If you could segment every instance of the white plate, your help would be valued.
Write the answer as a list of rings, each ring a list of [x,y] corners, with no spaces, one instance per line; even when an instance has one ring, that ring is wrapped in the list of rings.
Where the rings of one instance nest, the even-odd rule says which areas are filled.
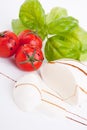
[[[65,118],[63,114],[60,116],[59,111],[57,108],[53,107],[50,105],[45,104],[41,104],[38,108],[30,113],[30,112],[24,113],[26,112],[23,112],[17,107],[13,101],[12,92],[12,90],[14,86],[14,81],[5,77],[4,75],[0,74],[0,130],[45,130],[56,130],[60,129],[63,130],[68,129],[75,130],[79,129],[80,130],[86,130],[87,128],[87,126],[85,126]],[[50,9],[55,6],[65,7],[68,11],[69,15],[73,16],[78,19],[81,26],[87,30],[87,23],[86,12],[87,14],[86,0],[52,0],[54,1],[48,0],[40,0],[46,12],[49,12]],[[13,18],[17,18],[20,6],[24,1],[25,0],[2,0],[4,1],[0,1],[0,31],[7,30],[11,30],[11,21]],[[12,62],[10,59],[6,59],[0,58],[0,72],[1,72],[11,77],[12,79],[17,80],[23,75],[29,72],[24,72],[19,70]],[[75,113],[77,113],[86,118],[87,118],[87,106],[86,101],[87,103],[87,99],[86,94],[83,99],[82,101],[81,99],[80,105],[73,108],[72,109]],[[69,108],[70,109],[71,111],[71,108]]]

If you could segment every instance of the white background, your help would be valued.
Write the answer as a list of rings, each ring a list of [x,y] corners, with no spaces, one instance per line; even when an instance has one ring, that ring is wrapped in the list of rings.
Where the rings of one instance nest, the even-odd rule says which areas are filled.
[[[19,109],[18,108],[13,101],[12,94],[12,90],[13,86],[12,86],[14,83],[7,79],[2,76],[0,76],[0,130],[59,130],[57,129],[63,130],[67,129],[78,130],[76,129],[82,130],[86,130],[87,128],[87,127],[80,125],[74,122],[68,120],[59,116],[58,113],[57,109],[51,108],[50,108],[51,106],[43,106],[42,109],[38,110],[40,109],[34,111],[30,113],[30,112],[27,113],[23,112]],[[45,8],[46,13],[49,12],[52,7],[57,6],[64,7],[68,10],[68,14],[73,16],[78,19],[80,24],[83,28],[87,30],[87,0],[40,0],[41,4],[42,3],[44,10]],[[0,0],[0,31],[9,30],[11,30],[11,20],[17,18],[20,6],[24,1],[25,0]],[[9,66],[10,64],[12,65],[8,60],[4,59],[0,59],[0,71],[4,72],[10,75],[14,78],[16,79],[21,75],[24,73],[20,71],[15,67],[13,66],[12,70]],[[3,63],[5,64],[1,64],[1,62]],[[49,111],[48,109],[49,107]]]

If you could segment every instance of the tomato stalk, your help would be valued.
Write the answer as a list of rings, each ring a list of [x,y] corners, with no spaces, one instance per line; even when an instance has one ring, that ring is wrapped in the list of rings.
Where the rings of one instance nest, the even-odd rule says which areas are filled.
[[[37,62],[42,62],[43,60],[44,59],[40,60],[39,60],[35,58],[36,50],[35,48],[34,51],[32,55],[30,57],[29,53],[28,55],[26,51],[23,52],[24,54],[27,58],[27,60],[20,62],[20,64],[24,64],[30,62],[31,63],[33,68],[34,68],[35,71],[36,69],[34,65],[34,62],[39,61]]]
[[[0,37],[4,37],[5,36],[4,33],[0,33]]]
[[[0,37],[4,37],[6,33],[10,32],[8,31],[2,31],[4,32],[0,32]]]

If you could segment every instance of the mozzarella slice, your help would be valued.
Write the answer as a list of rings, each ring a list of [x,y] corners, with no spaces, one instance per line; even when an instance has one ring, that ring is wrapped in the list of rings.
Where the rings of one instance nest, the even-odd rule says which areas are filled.
[[[40,104],[41,100],[41,93],[39,88],[40,86],[40,81],[41,83],[39,76],[35,73],[30,73],[24,76],[19,80],[17,82],[15,85],[14,89],[13,90],[13,98],[16,104],[21,110],[26,111],[30,111],[32,110]]]
[[[67,67],[62,64],[61,64],[54,62],[52,63],[45,63],[41,68],[41,74],[42,78],[48,87],[50,88],[58,94],[59,97],[60,95],[60,98],[70,104],[77,104],[77,84],[75,79],[72,73]]]

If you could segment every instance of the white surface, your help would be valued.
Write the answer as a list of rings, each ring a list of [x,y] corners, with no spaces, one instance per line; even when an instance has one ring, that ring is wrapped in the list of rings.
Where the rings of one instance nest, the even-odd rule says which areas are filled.
[[[12,95],[12,91],[14,83],[13,81],[9,80],[3,76],[1,74],[0,77],[0,130],[59,130],[57,129],[64,130],[69,130],[67,129],[75,130],[79,129],[80,130],[86,130],[87,128],[87,127],[74,122],[66,119],[62,116],[60,117],[57,109],[52,107],[53,106],[44,105],[44,104],[39,108],[34,111],[26,113],[21,111],[15,104],[13,101]],[[50,9],[55,6],[59,6],[67,8],[69,15],[71,15],[75,17],[79,20],[81,26],[85,28],[87,31],[87,16],[86,18],[87,10],[87,0],[40,0],[47,13]],[[10,30],[11,28],[11,21],[13,18],[17,18],[20,6],[24,0],[1,0],[0,3],[0,31],[5,30]],[[25,73],[23,72],[22,72],[15,67],[16,66],[12,64],[11,60],[5,59],[1,59],[0,57],[0,72],[3,72],[9,75],[16,80],[21,76]],[[87,111],[85,107],[86,112],[84,115],[86,116],[87,115]],[[77,108],[76,110],[75,108],[75,112],[78,112]],[[83,114],[84,113],[84,109],[83,110]],[[85,105],[86,107],[87,105],[87,104]],[[84,108],[84,106],[83,104],[83,108]],[[84,105],[86,102],[84,101],[85,102]]]

